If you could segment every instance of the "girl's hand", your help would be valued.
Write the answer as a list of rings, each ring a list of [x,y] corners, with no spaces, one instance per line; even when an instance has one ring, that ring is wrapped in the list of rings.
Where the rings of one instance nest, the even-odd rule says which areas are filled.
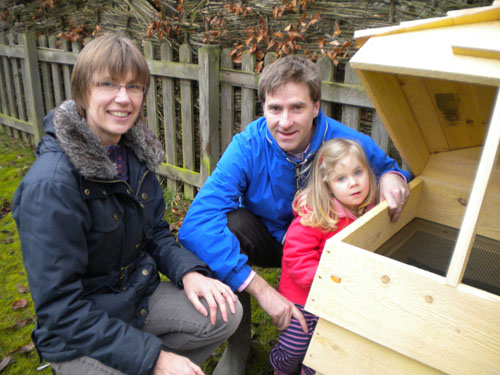
[[[161,351],[154,369],[154,375],[205,375],[201,368],[194,363],[186,357],[181,356],[170,352]]]
[[[409,197],[409,189],[406,181],[398,173],[388,172],[383,175],[380,179],[380,201],[386,200],[389,207],[389,213],[393,222],[397,221]]]

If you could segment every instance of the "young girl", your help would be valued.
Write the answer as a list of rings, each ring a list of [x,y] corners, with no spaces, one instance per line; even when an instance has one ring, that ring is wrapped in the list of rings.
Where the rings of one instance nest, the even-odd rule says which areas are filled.
[[[277,375],[294,374],[315,374],[313,370],[302,363],[318,317],[303,310],[326,240],[355,220],[374,205],[378,196],[376,180],[362,147],[356,141],[338,138],[326,142],[317,153],[313,162],[310,179],[305,189],[297,193],[292,205],[295,216],[287,232],[283,250],[282,269],[279,292],[295,304],[303,313],[308,324],[309,332],[305,334],[297,320],[292,318],[290,326],[280,334],[279,341],[272,349],[270,355],[270,361]]]

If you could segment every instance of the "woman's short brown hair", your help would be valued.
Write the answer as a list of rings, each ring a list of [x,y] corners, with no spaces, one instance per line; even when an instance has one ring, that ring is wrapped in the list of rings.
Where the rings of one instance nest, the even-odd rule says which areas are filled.
[[[321,81],[319,68],[314,63],[303,56],[297,55],[289,55],[276,61],[265,67],[259,79],[258,88],[258,95],[259,101],[263,104],[268,93],[272,93],[277,89],[290,82],[299,83],[304,83],[308,86],[310,96],[313,102],[319,101],[321,97]]]
[[[83,48],[78,57],[72,72],[72,95],[79,112],[83,115],[88,102],[91,87],[95,84],[95,78],[100,74],[109,74],[111,79],[118,81],[123,78],[130,72],[135,77],[134,82],[144,85],[148,90],[150,82],[150,73],[145,59],[141,51],[130,39],[118,34],[110,34],[98,37],[90,42]]]

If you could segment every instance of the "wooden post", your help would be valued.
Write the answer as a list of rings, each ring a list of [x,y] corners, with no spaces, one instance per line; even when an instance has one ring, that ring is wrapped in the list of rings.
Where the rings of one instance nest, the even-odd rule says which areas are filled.
[[[255,90],[250,88],[244,88],[244,86],[241,90],[241,131],[243,131],[247,125],[255,119]],[[243,54],[242,69],[243,71],[254,72],[256,64],[256,59],[254,54],[249,55],[248,53],[244,52]]]
[[[13,117],[17,117],[15,108],[14,89],[12,79],[11,68],[9,62],[9,57],[2,57],[5,80],[4,86],[5,86],[7,93],[7,102],[8,106],[5,106],[4,111],[7,111],[8,116]],[[4,34],[1,34],[2,39],[0,42],[7,45],[7,42]]]
[[[8,110],[7,99],[4,84],[0,84],[0,102],[1,108],[0,110],[2,114],[8,115]],[[2,80],[2,82],[6,82],[6,77],[2,68],[3,68],[1,63],[0,66],[0,77]],[[5,34],[2,32],[0,32],[0,44],[6,44],[5,41]],[[6,58],[4,57],[1,59],[3,60]]]
[[[71,70],[69,65],[65,64],[62,65],[62,66],[64,85],[65,100],[71,99],[72,98],[71,81]],[[62,40],[61,43],[63,51],[69,51],[69,44],[68,40]]]
[[[45,62],[41,62],[41,72],[43,88],[43,92],[45,105],[45,112],[48,113],[54,106],[54,99],[51,85],[50,65]],[[47,39],[45,35],[39,36],[39,46],[47,48]]]
[[[60,69],[59,65],[56,62],[51,64],[52,71],[52,75],[54,91],[55,105],[56,106],[60,105],[63,101],[63,94],[61,78]],[[49,47],[58,50],[57,45],[57,40],[55,36],[49,36]]]
[[[232,129],[234,122],[234,90],[231,84],[221,83],[221,153],[225,150],[232,138]],[[223,49],[221,57],[221,68],[226,68],[233,69],[233,62],[230,56],[231,49]]]
[[[332,62],[329,57],[323,56],[318,60],[317,64],[319,68],[320,72],[321,80],[329,82],[333,81],[334,75],[334,67]],[[329,117],[333,117],[333,104],[330,102],[321,101],[321,109],[324,114]]]
[[[34,138],[35,144],[39,142],[43,133],[43,126],[42,122],[44,114],[43,110],[42,95],[40,79],[40,75],[38,67],[37,49],[35,35],[33,33],[21,34],[24,40],[25,56],[25,71],[23,77],[24,89],[27,105],[27,113],[29,122],[32,124],[34,132]]]
[[[158,135],[158,124],[156,110],[157,112],[156,87],[156,82],[155,78],[152,74],[149,89],[146,96],[146,102],[147,114],[146,118],[148,126],[157,137]],[[144,55],[147,60],[154,60],[154,55],[153,47],[152,42],[148,41],[144,43]]]
[[[194,137],[194,124],[193,113],[194,109],[192,84],[191,80],[180,80],[181,102],[181,112],[182,134],[183,167],[189,170],[194,170],[195,166]],[[187,44],[183,44],[179,49],[179,56],[180,62],[188,63],[192,63],[192,56],[191,49]],[[195,194],[194,187],[184,183],[184,193],[187,198],[193,198]]]
[[[347,105],[342,105],[342,122],[346,125],[356,130],[359,130],[360,124],[360,108],[358,107]],[[360,85],[360,82],[350,64],[346,64],[344,78],[344,82],[347,84]]]
[[[219,110],[220,106],[219,97],[219,71],[220,49],[212,47],[204,47],[199,49],[199,74],[200,108],[200,136],[201,140],[200,171],[203,183],[214,168],[219,157]]]
[[[175,166],[177,165],[177,149],[176,126],[175,97],[175,91],[174,80],[170,78],[162,78],[163,113],[163,126],[165,135],[166,163]],[[169,61],[173,61],[173,50],[170,42],[166,41],[162,43],[160,48],[161,60]],[[175,180],[168,178],[167,181],[168,190],[177,192],[177,185]]]
[[[387,153],[388,153],[389,149],[389,145],[390,141],[389,136],[378,114],[374,111],[373,115],[372,126],[371,138],[376,142],[379,147]]]

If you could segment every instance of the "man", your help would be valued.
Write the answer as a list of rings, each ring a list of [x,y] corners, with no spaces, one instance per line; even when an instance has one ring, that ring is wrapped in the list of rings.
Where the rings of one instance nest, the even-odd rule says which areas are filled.
[[[240,299],[244,307],[244,318],[238,330],[229,341],[228,346],[214,374],[244,374],[244,366],[250,343],[249,328],[249,305],[248,294],[253,295],[259,304],[272,318],[278,329],[283,330],[288,326],[292,315],[299,320],[305,332],[307,328],[304,318],[295,306],[252,270],[249,264],[265,267],[281,267],[282,245],[287,228],[293,217],[291,203],[297,190],[305,185],[312,159],[323,142],[335,137],[356,139],[363,147],[374,171],[379,179],[381,200],[387,200],[392,220],[397,220],[409,195],[407,180],[411,174],[398,168],[397,163],[380,149],[372,139],[324,115],[320,110],[321,80],[316,65],[300,56],[290,55],[275,62],[265,68],[260,78],[258,89],[259,100],[263,103],[264,116],[250,123],[243,132],[235,136],[212,173],[192,203],[179,232],[179,240],[183,246],[193,251],[212,268],[216,277],[229,285],[232,289],[242,293]]]

